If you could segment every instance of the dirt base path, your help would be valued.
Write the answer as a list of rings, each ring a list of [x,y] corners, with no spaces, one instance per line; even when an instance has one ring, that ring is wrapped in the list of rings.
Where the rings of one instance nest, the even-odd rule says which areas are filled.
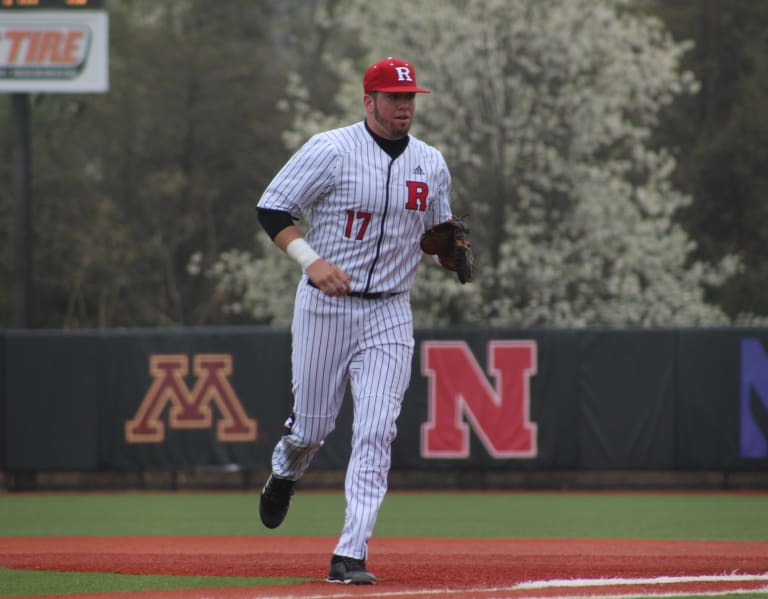
[[[307,583],[250,588],[205,590],[205,597],[227,599],[277,597],[421,597],[501,597],[628,596],[643,593],[738,592],[748,590],[768,590],[768,542],[680,541],[585,539],[472,539],[372,538],[368,568],[376,574],[380,583],[371,587],[352,587],[325,583],[324,578],[336,539],[323,537],[0,537],[0,565],[11,568],[43,570],[140,574],[283,577],[290,576],[310,578]],[[199,597],[200,591],[133,593],[142,599]],[[106,593],[69,595],[76,599],[107,597]]]

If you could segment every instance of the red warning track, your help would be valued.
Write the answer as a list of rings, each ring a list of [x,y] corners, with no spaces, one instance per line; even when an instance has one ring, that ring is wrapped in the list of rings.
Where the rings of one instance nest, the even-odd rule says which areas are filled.
[[[205,597],[228,599],[270,597],[407,597],[417,593],[419,597],[509,597],[616,596],[661,593],[768,590],[768,542],[682,541],[594,539],[516,539],[372,538],[368,566],[380,580],[374,587],[350,587],[325,583],[324,578],[336,539],[321,537],[0,537],[0,566],[22,569],[139,574],[282,577],[306,577],[308,581],[296,585],[206,590]],[[197,591],[133,593],[144,599],[164,597],[193,597]],[[70,595],[78,599],[108,596],[104,594]]]

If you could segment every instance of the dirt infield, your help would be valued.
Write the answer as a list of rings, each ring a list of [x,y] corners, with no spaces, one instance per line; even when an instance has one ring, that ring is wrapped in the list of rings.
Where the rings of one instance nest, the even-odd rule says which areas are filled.
[[[500,597],[624,596],[655,592],[713,592],[755,590],[768,590],[768,542],[620,540],[596,539],[515,539],[375,538],[370,541],[369,568],[379,577],[379,584],[370,588],[328,584],[323,579],[336,539],[324,537],[205,537],[0,537],[0,566],[23,569],[141,574],[244,576],[274,577],[287,575],[311,579],[301,584],[249,588],[204,590],[205,598],[322,597]],[[201,591],[166,591],[133,593],[143,599],[201,597]],[[67,595],[79,599],[108,596],[103,594]]]

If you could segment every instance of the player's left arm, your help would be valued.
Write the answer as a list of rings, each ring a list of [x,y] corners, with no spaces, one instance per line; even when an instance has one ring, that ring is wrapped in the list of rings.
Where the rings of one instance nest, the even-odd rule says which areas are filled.
[[[443,167],[436,182],[436,194],[430,206],[430,222],[420,240],[420,248],[427,254],[433,256],[434,260],[445,269],[456,272],[458,278],[462,284],[472,281],[474,272],[474,258],[469,239],[469,230],[462,219],[454,217],[451,212],[450,203],[451,177],[444,160],[442,160]]]
[[[449,169],[442,155],[439,155],[438,166],[438,171],[431,187],[431,196],[429,199],[428,209],[425,215],[425,230],[430,228],[440,223],[448,221],[452,218],[452,213],[450,200],[451,194],[451,185],[452,181]]]

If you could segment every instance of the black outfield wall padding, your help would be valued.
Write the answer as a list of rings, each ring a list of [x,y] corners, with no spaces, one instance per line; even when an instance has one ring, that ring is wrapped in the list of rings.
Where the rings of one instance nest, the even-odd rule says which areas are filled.
[[[398,434],[393,447],[393,469],[433,472],[584,470],[679,470],[768,471],[768,329],[512,329],[452,328],[416,331],[412,378],[398,422]],[[0,345],[0,469],[7,472],[61,471],[116,472],[221,469],[270,469],[270,453],[291,410],[290,365],[291,338],[288,330],[263,327],[144,329],[73,332],[47,331],[6,331]],[[334,430],[312,464],[317,469],[344,469],[348,457],[353,400],[348,395]]]
[[[636,468],[667,469],[676,467],[675,458],[675,369],[676,333],[668,331],[637,331],[581,333],[578,404],[580,461],[578,467],[615,469]]]

